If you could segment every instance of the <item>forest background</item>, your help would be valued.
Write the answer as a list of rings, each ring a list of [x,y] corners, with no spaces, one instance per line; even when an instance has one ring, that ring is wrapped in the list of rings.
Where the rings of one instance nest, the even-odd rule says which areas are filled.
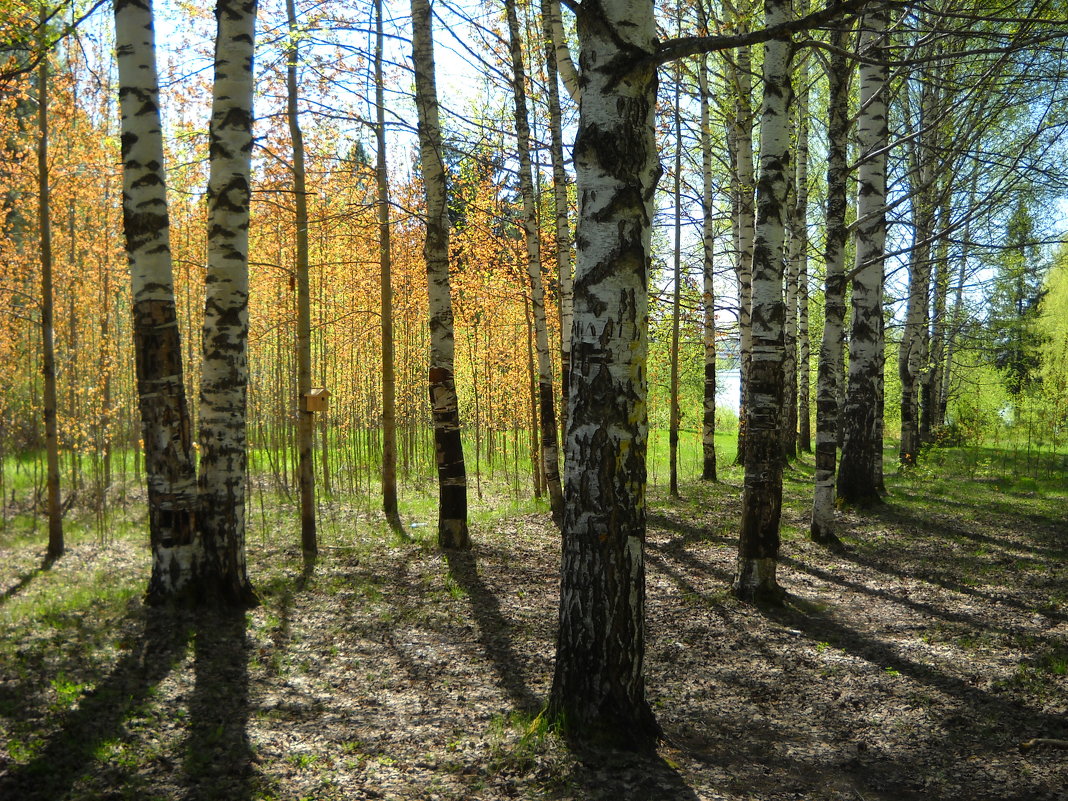
[[[907,144],[925,132],[942,165],[940,218],[926,241],[935,277],[928,290],[931,361],[946,363],[941,400],[955,440],[1058,448],[1065,412],[1064,257],[1057,246],[1064,224],[1060,44],[1044,41],[994,56],[976,55],[951,78],[961,99],[928,124],[915,107],[919,82],[900,74],[892,127],[903,143],[891,149],[885,308],[887,364],[895,364],[905,324],[916,204]],[[332,392],[331,411],[319,417],[319,479],[322,489],[370,490],[376,482],[382,389],[378,340],[380,263],[375,203],[371,8],[321,2],[298,13],[299,31],[287,32],[284,8],[265,3],[260,8],[251,238],[249,431],[253,472],[267,474],[276,489],[290,486],[295,469],[295,267],[291,145],[285,117],[285,44],[296,35],[302,44],[299,82],[308,180],[314,383]],[[438,7],[445,139],[450,185],[458,388],[467,444],[476,468],[508,466],[513,486],[526,482],[539,492],[533,331],[525,266],[505,24],[500,7]],[[119,144],[111,20],[101,9],[54,49],[51,179],[59,426],[69,502],[106,503],[113,469],[135,470],[139,435],[120,206]],[[673,262],[680,248],[679,405],[686,476],[700,473],[703,328],[700,137],[696,79],[689,68],[661,79],[662,138],[668,177],[660,183],[655,226],[649,410],[654,433],[669,424]],[[189,385],[197,387],[206,239],[204,212],[213,20],[210,8],[162,2],[157,9],[176,295]],[[399,450],[404,476],[425,475],[432,464],[429,409],[424,400],[428,333],[419,180],[404,13],[388,23],[386,88],[393,240]],[[7,224],[24,230],[3,240],[1,453],[38,459],[43,443],[38,256],[35,245],[36,164],[23,156],[8,162]],[[711,133],[721,149],[712,164],[717,352],[720,356],[719,431],[737,427],[738,288],[731,223],[733,185],[727,137],[737,105],[729,67],[713,65]],[[810,398],[816,390],[815,354],[822,329],[821,225],[826,153],[824,50],[803,50],[810,138],[805,245],[812,252],[801,297],[807,319],[794,336],[803,358],[797,385]],[[540,220],[553,218],[547,113],[537,9],[523,7]],[[32,74],[6,90],[9,156],[24,148]],[[558,278],[551,225],[541,224],[551,338],[560,342]],[[884,404],[886,432],[900,428],[900,379],[888,368]],[[16,4],[7,14],[9,40],[33,17]],[[1024,41],[1035,32],[991,22],[999,37]],[[902,49],[927,47],[921,22]],[[575,107],[566,102],[564,131],[573,135]],[[963,39],[983,24],[966,21],[953,33]],[[669,176],[680,171],[679,218]],[[53,21],[58,30],[79,12],[73,8]],[[673,140],[676,108],[682,139]]]

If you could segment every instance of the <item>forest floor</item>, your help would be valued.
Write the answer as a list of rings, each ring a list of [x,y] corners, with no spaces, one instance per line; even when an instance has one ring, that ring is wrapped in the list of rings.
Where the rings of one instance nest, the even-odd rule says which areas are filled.
[[[558,537],[544,513],[491,518],[475,526],[471,553],[443,556],[424,523],[403,540],[361,524],[359,538],[336,542],[308,567],[297,552],[250,537],[250,570],[263,602],[249,613],[176,613],[142,607],[148,552],[127,535],[102,542],[87,535],[48,571],[40,570],[41,538],[0,536],[0,798],[22,801],[74,799],[322,799],[591,799],[649,801],[663,799],[1033,801],[1068,799],[1068,752],[1049,744],[1022,747],[1034,738],[1068,738],[1068,486],[931,469],[889,478],[890,503],[869,513],[840,512],[844,552],[831,553],[805,540],[812,467],[803,462],[787,472],[780,581],[790,594],[786,609],[764,610],[737,603],[729,594],[740,493],[737,470],[720,483],[684,485],[682,501],[652,489],[648,542],[647,687],[665,738],[656,758],[642,760],[612,752],[575,752],[537,723],[551,681],[558,588]]]

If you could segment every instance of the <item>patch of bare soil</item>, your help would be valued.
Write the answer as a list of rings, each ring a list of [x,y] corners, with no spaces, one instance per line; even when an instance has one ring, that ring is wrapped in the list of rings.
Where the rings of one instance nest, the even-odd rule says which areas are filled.
[[[1068,609],[1066,605],[1066,530],[1059,521],[1019,514],[1011,504],[978,509],[895,504],[867,515],[841,517],[848,550],[831,554],[797,536],[784,542],[780,579],[791,595],[787,609],[762,610],[736,603],[727,591],[733,567],[738,488],[719,485],[686,488],[686,501],[657,501],[649,521],[647,690],[666,737],[656,760],[601,752],[574,753],[536,723],[551,682],[559,566],[558,536],[541,514],[477,529],[472,553],[445,556],[425,542],[367,543],[328,551],[312,566],[281,550],[252,555],[263,604],[248,614],[175,614],[128,604],[125,616],[62,629],[72,642],[37,644],[24,630],[0,667],[0,799],[484,799],[753,799],[1047,801],[1068,798],[1068,752],[1046,742],[1021,750],[1032,738],[1068,739]],[[71,562],[118,560],[115,576],[135,581],[145,563],[111,548],[88,548]],[[84,678],[85,690],[68,708],[56,710],[58,674]],[[1,590],[15,588],[26,569],[3,567]],[[786,508],[786,529],[804,530],[804,513]],[[78,637],[102,642],[77,650]]]

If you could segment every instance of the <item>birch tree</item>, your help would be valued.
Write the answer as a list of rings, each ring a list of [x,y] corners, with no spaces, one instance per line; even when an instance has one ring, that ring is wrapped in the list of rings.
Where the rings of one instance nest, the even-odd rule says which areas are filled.
[[[733,91],[734,112],[728,130],[728,146],[730,150],[733,213],[732,220],[735,248],[735,269],[738,296],[739,364],[740,377],[739,424],[736,462],[744,466],[747,441],[747,385],[752,349],[752,329],[751,324],[752,294],[753,250],[755,220],[754,194],[755,185],[752,141],[754,124],[751,100],[753,94],[751,49],[747,44],[737,49],[733,60],[728,57],[725,65]]]
[[[560,526],[563,519],[563,497],[559,471],[559,460],[551,359],[549,351],[541,261],[541,250],[530,153],[530,134],[527,113],[525,68],[523,62],[520,32],[514,0],[504,0],[508,24],[514,105],[519,159],[519,179],[523,205],[523,227],[525,241],[537,361],[541,464],[549,497],[553,520]]]
[[[644,693],[644,547],[646,512],[648,277],[654,188],[660,174],[653,126],[657,77],[655,65],[635,69],[634,57],[654,55],[656,38],[652,4],[635,0],[615,0],[603,3],[584,2],[577,11],[583,87],[574,155],[579,191],[571,387],[565,466],[565,509],[557,658],[549,706],[551,718],[586,739],[603,740],[638,749],[651,748],[660,731]]]
[[[253,142],[253,66],[256,0],[218,0],[216,11],[217,29],[211,120],[209,130],[208,243],[199,426],[201,527],[211,572],[206,592],[225,603],[246,604],[256,599],[247,575],[245,553],[246,413],[248,373],[248,240],[251,154]]]
[[[852,316],[847,393],[842,416],[842,454],[837,480],[837,495],[847,503],[863,505],[880,502],[882,446],[881,435],[881,379],[883,332],[882,309],[884,252],[886,235],[886,150],[888,135],[886,112],[887,69],[884,65],[888,14],[886,5],[879,2],[868,6],[861,25],[859,54],[868,58],[860,64],[860,112],[856,125],[859,151],[856,238],[856,260],[852,283]]]
[[[837,451],[839,377],[842,373],[842,355],[846,281],[845,274],[847,183],[847,156],[849,125],[849,70],[844,52],[849,34],[845,28],[835,28],[831,34],[830,44],[834,47],[827,67],[828,89],[827,112],[828,128],[826,223],[824,254],[825,270],[824,295],[824,325],[819,353],[817,382],[814,496],[809,536],[816,542],[826,545],[839,545],[834,529],[835,474]]]
[[[788,38],[775,38],[765,43],[763,70],[764,94],[760,119],[760,173],[757,188],[757,209],[753,256],[752,349],[746,393],[746,457],[737,566],[734,581],[734,594],[747,601],[780,603],[783,593],[776,580],[782,488],[782,460],[784,328],[783,278],[787,176],[790,165],[790,112],[792,89],[789,67],[791,44]],[[787,22],[790,17],[789,0],[764,0],[767,27]]]
[[[703,345],[704,367],[702,418],[702,480],[718,481],[715,441],[716,425],[716,341],[714,252],[715,238],[713,194],[715,188],[712,168],[713,156],[710,116],[711,93],[709,88],[706,57],[702,54],[698,67],[698,81],[700,97],[700,127],[703,183],[702,188]]]
[[[548,108],[550,141],[549,146],[553,177],[554,237],[558,284],[560,332],[561,429],[565,431],[570,381],[571,334],[573,318],[573,285],[567,180],[563,143],[561,102],[558,81],[558,52],[554,25],[559,19],[559,0],[541,0],[546,76],[546,100]],[[565,45],[563,53],[570,63],[570,57]]]
[[[446,201],[446,178],[443,164],[432,33],[430,0],[410,0],[413,31],[413,51],[420,160],[426,197],[426,235],[424,250],[428,281],[431,348],[429,372],[429,386],[434,425],[435,455],[439,487],[438,543],[444,548],[467,548],[470,544],[467,521],[467,487],[454,374],[454,334],[449,272],[449,224]]]
[[[582,91],[575,157],[579,194],[572,386],[568,423],[559,629],[548,718],[572,736],[638,750],[652,749],[660,731],[644,694],[644,642],[647,412],[648,276],[655,186],[660,175],[654,131],[657,64],[781,36],[769,46],[771,93],[762,199],[769,219],[762,231],[759,304],[760,354],[755,397],[759,446],[747,457],[746,496],[736,589],[743,596],[778,600],[782,593],[774,581],[781,491],[778,420],[781,403],[782,306],[782,188],[788,163],[788,26],[768,28],[758,37],[713,36],[680,38],[657,45],[652,5],[638,0],[585,1],[577,9]],[[847,0],[795,23],[800,27],[831,19],[861,5]],[[768,0],[769,26],[786,20],[787,2]],[[770,479],[756,471],[768,464]]]
[[[154,604],[194,591],[203,579],[204,551],[198,526],[196,473],[192,447],[192,430],[184,384],[180,338],[174,293],[152,9],[151,0],[118,0],[114,3],[123,165],[123,223],[132,287],[133,335],[138,399],[148,492],[149,529],[152,564],[146,600]]]

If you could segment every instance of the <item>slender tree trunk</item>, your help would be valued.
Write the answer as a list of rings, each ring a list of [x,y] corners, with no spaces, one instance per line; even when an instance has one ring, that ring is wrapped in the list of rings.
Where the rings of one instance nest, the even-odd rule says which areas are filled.
[[[844,53],[849,35],[845,29],[832,29],[830,43],[837,49],[831,54],[828,70],[828,134],[825,269],[825,317],[818,364],[816,411],[816,437],[814,491],[810,536],[815,542],[831,546],[841,545],[834,531],[834,491],[839,411],[838,399],[842,360],[843,332],[845,309],[845,262],[847,237],[846,218],[847,194],[847,143],[849,131],[849,71]]]
[[[174,295],[152,9],[149,0],[117,0],[115,4],[116,42],[121,120],[123,169],[123,224],[132,285],[133,335],[141,429],[147,478],[152,569],[146,599],[151,604],[198,592],[203,578],[205,557],[197,519],[197,489],[191,425],[182,367],[182,349]]]
[[[644,694],[644,638],[647,414],[648,286],[654,191],[660,172],[654,135],[656,68],[633,69],[635,57],[654,52],[656,39],[652,4],[638,0],[614,0],[602,3],[583,3],[578,11],[583,87],[575,154],[580,206],[578,227],[571,402],[568,425],[559,632],[549,714],[572,737],[642,750],[652,750],[660,730]]]
[[[222,603],[245,604],[256,601],[247,575],[245,553],[245,490],[247,459],[246,438],[248,311],[248,237],[253,116],[253,63],[256,0],[218,0],[216,8],[217,31],[212,112],[209,134],[210,158],[208,189],[208,254],[199,430],[201,528],[212,574],[207,593]]]
[[[559,469],[559,458],[551,359],[549,349],[542,274],[540,241],[534,185],[531,174],[530,137],[527,112],[525,71],[522,56],[520,31],[514,0],[505,0],[510,38],[510,51],[513,74],[513,90],[518,147],[520,188],[523,199],[523,226],[526,244],[527,266],[531,289],[531,310],[533,318],[538,374],[538,397],[541,469],[543,473],[553,518],[557,525],[562,525],[564,504]]]
[[[704,326],[703,330],[704,362],[702,441],[703,460],[702,479],[708,481],[718,481],[715,443],[716,421],[716,337],[714,269],[715,265],[714,239],[715,235],[714,220],[712,160],[713,156],[710,117],[711,94],[709,90],[706,57],[701,56],[698,68],[698,79],[701,103],[701,138],[703,185],[702,203],[703,215],[702,237],[703,251],[703,298]]]
[[[382,0],[375,0],[376,42],[374,56],[376,111],[376,136],[377,142],[376,175],[378,196],[379,246],[381,271],[380,292],[382,375],[382,459],[381,480],[383,512],[389,525],[395,530],[401,529],[398,505],[397,471],[395,359],[394,353],[392,270],[390,215],[390,201],[387,163],[383,63],[383,21]]]
[[[836,492],[847,504],[864,505],[880,502],[882,448],[881,433],[881,375],[883,340],[882,302],[884,251],[886,232],[886,148],[888,137],[886,111],[887,67],[863,62],[860,67],[861,112],[857,122],[857,137],[860,153],[858,171],[856,267],[852,285],[852,320],[849,353],[848,386],[842,421],[842,452]],[[886,5],[875,3],[868,7],[862,22],[860,53],[879,61],[884,59],[888,11]]]
[[[298,96],[299,30],[297,26],[295,4],[294,0],[286,0],[289,37],[286,55],[287,65],[287,117],[292,146],[292,169],[294,182],[297,315],[296,338],[297,382],[297,421],[298,481],[300,503],[302,551],[307,555],[315,555],[318,550],[316,527],[314,459],[314,412],[308,409],[303,401],[311,389],[311,340],[307,195],[303,137],[299,121]]]
[[[551,42],[554,50],[553,62],[558,69],[560,78],[573,101],[578,103],[580,99],[580,87],[577,70],[572,60],[561,16],[560,0],[543,0],[542,10],[547,19],[547,42]]]
[[[426,195],[426,236],[424,255],[427,266],[431,341],[429,384],[434,426],[435,454],[439,483],[438,543],[443,548],[467,548],[470,544],[467,521],[467,488],[454,374],[454,331],[449,276],[449,223],[446,204],[446,178],[442,159],[441,138],[435,75],[431,14],[429,0],[411,0],[413,31],[413,60],[415,75],[420,158]]]
[[[558,84],[557,52],[553,32],[553,6],[558,17],[559,11],[558,0],[542,0],[543,35],[545,39],[546,93],[549,113],[550,153],[553,175],[553,193],[555,229],[555,253],[558,277],[560,327],[561,397],[561,430],[567,431],[566,412],[568,404],[570,373],[571,333],[573,318],[573,281],[570,251],[571,245],[569,222],[567,180],[564,155],[560,99]]]
[[[797,457],[796,415],[797,416],[797,272],[800,245],[796,224],[795,178],[792,170],[787,176],[787,190],[784,214],[786,225],[786,238],[784,246],[784,335],[782,437],[781,450],[784,466]],[[791,126],[796,134],[796,124]]]
[[[674,125],[675,143],[674,176],[674,200],[675,204],[673,280],[669,394],[669,491],[672,498],[679,498],[678,477],[678,456],[680,417],[679,394],[679,353],[682,275],[682,188],[681,175],[682,167],[681,82],[681,65],[676,61],[675,70],[675,92]]]
[[[60,475],[57,412],[57,395],[53,311],[53,271],[49,176],[49,120],[48,115],[49,57],[47,52],[42,52],[38,69],[38,145],[37,152],[41,285],[41,316],[43,399],[46,453],[46,495],[48,526],[48,541],[45,562],[50,563],[59,558],[65,550],[60,501]],[[43,31],[47,21],[43,5],[41,11],[41,47],[45,47]]]
[[[971,223],[972,215],[969,214],[963,230],[961,254],[955,282],[953,312],[946,337],[945,354],[945,362],[938,401],[940,418],[944,421],[949,398],[957,338],[960,331],[963,312],[963,293],[970,250]],[[978,178],[978,170],[972,176],[967,209],[973,208]]]
[[[934,123],[936,98],[929,71],[921,67],[918,71],[920,99],[919,117],[915,122],[917,137],[910,142],[910,163],[913,186],[912,201],[913,245],[910,254],[908,296],[905,322],[898,353],[898,370],[901,383],[901,433],[899,458],[902,465],[916,465],[920,449],[918,384],[928,361],[927,342],[930,307],[931,247],[930,241],[934,230],[936,208],[932,198],[935,194],[932,131],[927,128]]]
[[[763,73],[764,89],[760,129],[760,175],[757,190],[757,222],[754,241],[752,329],[752,353],[746,393],[747,443],[737,566],[733,588],[735,595],[744,601],[780,603],[785,593],[776,582],[776,568],[780,539],[779,528],[782,497],[782,457],[784,331],[783,284],[787,174],[790,164],[790,111],[792,92],[789,70],[791,44],[788,39],[771,39],[765,44]],[[768,27],[787,22],[790,16],[789,0],[765,0],[765,19]]]
[[[809,135],[809,68],[807,58],[799,67],[797,98],[797,153],[795,183],[794,237],[796,242],[795,278],[797,319],[796,330],[797,353],[796,404],[791,405],[797,432],[797,447],[804,452],[811,451],[810,415],[810,347],[808,325],[809,310],[808,265],[808,204],[809,200],[808,179]],[[797,13],[803,14],[806,9],[800,8]]]
[[[946,312],[949,288],[949,236],[943,234],[937,242],[932,263],[932,282],[933,298],[928,336],[928,362],[920,376],[920,442],[932,441],[934,430],[943,424],[939,403],[945,358],[946,330]],[[938,227],[947,232],[949,225],[951,192],[946,191],[938,216]]]
[[[735,207],[736,272],[739,300],[738,320],[740,353],[740,400],[738,442],[736,464],[745,465],[748,417],[746,408],[747,398],[747,386],[752,350],[752,327],[751,323],[754,233],[755,221],[754,192],[755,187],[752,140],[753,132],[751,51],[747,45],[738,49],[734,63],[728,60],[727,68],[734,88],[735,113],[731,121],[728,143],[733,151],[732,155]],[[738,32],[745,32],[743,25]]]

